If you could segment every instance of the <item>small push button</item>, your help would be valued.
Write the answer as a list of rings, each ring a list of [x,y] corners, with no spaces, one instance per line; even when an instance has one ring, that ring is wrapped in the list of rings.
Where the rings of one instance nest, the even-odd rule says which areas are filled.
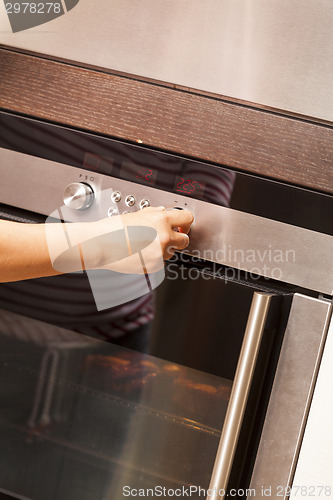
[[[112,193],[111,198],[112,201],[117,203],[121,201],[122,196],[120,192],[118,191],[116,191]]]
[[[128,195],[125,200],[125,202],[128,207],[132,207],[135,203],[136,201],[134,196],[132,195]]]
[[[118,212],[116,208],[110,207],[108,210],[108,217],[111,217],[118,214]]]
[[[142,209],[150,206],[150,204],[149,200],[146,199],[142,199],[139,204],[140,209]]]

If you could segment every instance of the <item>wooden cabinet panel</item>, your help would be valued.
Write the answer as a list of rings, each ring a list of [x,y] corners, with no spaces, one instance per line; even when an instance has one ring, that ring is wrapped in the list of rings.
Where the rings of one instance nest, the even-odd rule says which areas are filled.
[[[141,141],[145,145],[207,161],[229,166],[237,169],[325,192],[333,193],[333,124],[316,123],[304,118],[296,117],[235,102],[222,97],[205,95],[183,89],[174,89],[167,85],[143,81],[132,77],[109,73],[96,69],[88,69],[30,54],[25,54],[4,47],[0,52],[1,77],[0,84],[0,106],[4,109],[132,141]]]

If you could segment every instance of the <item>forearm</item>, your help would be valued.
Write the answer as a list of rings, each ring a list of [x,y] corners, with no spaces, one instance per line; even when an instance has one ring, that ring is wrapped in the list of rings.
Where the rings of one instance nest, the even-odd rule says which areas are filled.
[[[0,221],[0,282],[13,281],[38,277],[60,274],[54,270],[51,263],[43,224],[27,224],[5,221]]]
[[[75,252],[69,252],[62,260],[62,268],[53,265],[50,254],[61,254],[65,250],[88,237],[96,235],[96,224],[90,223],[63,224],[59,223],[51,224],[28,224],[5,221],[0,221],[0,282],[9,282],[56,275],[66,272],[73,272],[82,270],[82,263]],[[98,266],[99,253],[96,247],[96,255],[91,257],[91,262]]]

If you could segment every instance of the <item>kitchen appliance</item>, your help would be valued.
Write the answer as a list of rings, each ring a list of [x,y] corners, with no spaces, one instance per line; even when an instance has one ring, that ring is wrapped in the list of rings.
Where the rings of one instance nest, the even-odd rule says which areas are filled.
[[[287,496],[287,488],[291,485],[331,313],[332,279],[332,197],[164,152],[129,142],[4,112],[1,116],[1,218],[11,220],[41,223],[66,204],[74,221],[94,220],[161,204],[170,209],[190,208],[196,218],[190,233],[190,246],[167,265],[165,282],[156,290],[154,318],[150,334],[148,354],[69,333],[58,327],[74,327],[70,314],[59,317],[59,289],[37,308],[33,297],[38,281],[1,285],[4,380],[11,380],[2,427],[12,458],[1,480],[0,487],[9,494],[29,498],[73,498],[84,493],[85,498],[120,498],[126,485],[135,489],[159,486],[170,488],[193,487],[192,498],[200,497],[200,489],[220,492],[217,498],[235,492],[238,497],[250,496],[249,489],[264,497],[265,486],[272,488],[276,496]],[[66,340],[63,346],[53,345],[58,335]],[[30,462],[35,473],[22,474]],[[41,324],[22,315],[50,321]],[[103,197],[104,190],[110,190],[107,200]],[[86,278],[84,272],[76,293]]]

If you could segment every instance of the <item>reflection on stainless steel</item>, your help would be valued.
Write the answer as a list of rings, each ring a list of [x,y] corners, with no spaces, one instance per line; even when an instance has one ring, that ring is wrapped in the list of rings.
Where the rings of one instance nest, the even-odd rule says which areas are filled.
[[[216,262],[257,275],[275,279],[327,294],[332,294],[333,272],[333,238],[328,235],[257,216],[172,193],[95,173],[90,183],[96,195],[96,201],[88,212],[73,211],[73,221],[95,220],[107,217],[110,201],[103,199],[102,190],[111,188],[126,194],[135,194],[137,199],[149,198],[151,205],[163,205],[167,207],[186,207],[194,213],[195,221],[191,230],[191,243],[186,251],[195,256],[210,261]],[[82,173],[81,169],[1,148],[1,157],[6,165],[15,165],[15,169],[8,168],[3,174],[0,192],[2,202],[32,211],[48,215],[63,204],[62,195],[64,185],[77,181]],[[26,201],[26,181],[38,195]],[[10,190],[14,176],[21,178],[21,183],[17,184],[14,193]],[[32,180],[30,173],[32,168],[35,173]]]
[[[33,405],[32,411],[28,421],[29,427],[33,428],[37,426],[37,421],[36,421],[42,398],[42,393],[45,385],[45,398],[40,418],[40,425],[47,425],[51,423],[50,410],[52,402],[52,399],[56,377],[59,358],[59,353],[54,349],[49,349],[44,354],[41,363],[40,372]],[[48,377],[47,370],[50,363],[50,373]]]
[[[5,10],[4,5],[0,4],[0,42],[5,44],[84,63],[90,65],[95,65],[192,88],[216,93],[302,114],[333,121],[333,106],[331,89],[333,52],[333,9],[331,0],[258,0],[254,1],[234,0],[210,0],[208,4],[199,0],[144,0],[124,0],[120,3],[103,0],[96,2],[83,0],[67,14],[43,26],[13,34]]]
[[[313,389],[330,318],[333,306],[328,301],[318,300],[302,295],[296,294],[293,301],[281,351],[271,395],[250,486],[255,489],[257,498],[267,498],[261,488],[272,488],[270,498],[278,500],[281,494],[277,487],[282,487],[282,492],[286,493],[284,489],[290,486],[306,421]]]
[[[97,344],[94,339],[82,336],[55,326],[51,328],[48,324],[40,322],[31,321],[21,316],[0,310],[0,333],[10,338],[26,342],[27,346],[32,345],[41,347],[45,349],[38,367],[39,374],[33,399],[31,413],[27,420],[29,428],[35,428],[40,425],[44,426],[52,423],[51,413],[51,409],[54,402],[54,392],[56,379],[58,375],[59,359],[65,353],[71,350],[81,349]]]
[[[0,310],[0,330],[2,334],[14,339],[24,341],[30,344],[48,348],[48,347],[67,350],[95,345],[98,341],[90,337],[85,337],[76,333],[53,325],[51,329],[49,324],[38,321],[32,321],[23,316],[6,311]]]
[[[247,401],[257,358],[265,325],[267,315],[271,299],[271,295],[256,292],[254,293],[243,342],[235,376],[235,381],[232,390],[216,459],[209,488],[214,492],[212,496],[223,499],[225,495],[216,497],[215,491],[226,491],[239,434]]]

